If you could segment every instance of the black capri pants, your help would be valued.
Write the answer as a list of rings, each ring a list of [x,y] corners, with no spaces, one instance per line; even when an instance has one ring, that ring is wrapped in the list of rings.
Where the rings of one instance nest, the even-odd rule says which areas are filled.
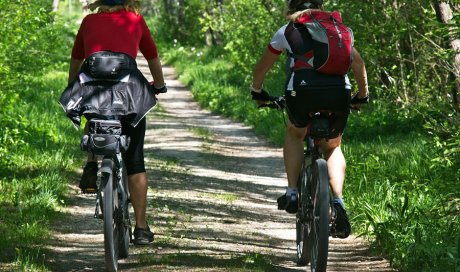
[[[342,87],[334,87],[330,88],[306,89],[295,91],[295,96],[293,96],[291,91],[286,91],[285,95],[289,119],[293,125],[299,128],[307,127],[310,125],[312,118],[309,114],[312,112],[316,112],[324,110],[331,111],[333,114],[330,125],[332,134],[330,138],[334,138],[342,134],[346,126],[350,109],[350,90]]]
[[[124,124],[122,133],[128,135],[130,138],[130,142],[128,150],[124,153],[122,155],[124,161],[128,176],[140,173],[146,172],[145,168],[144,157],[144,140],[146,128],[146,118],[144,117],[138,124],[136,127],[132,127],[132,126],[128,124]]]

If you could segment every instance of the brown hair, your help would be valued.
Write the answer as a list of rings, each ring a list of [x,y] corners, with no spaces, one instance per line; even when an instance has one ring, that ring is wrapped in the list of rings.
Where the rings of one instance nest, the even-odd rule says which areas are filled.
[[[296,21],[305,14],[309,12],[311,10],[315,10],[313,9],[306,9],[304,10],[298,11],[290,14],[288,10],[288,13],[286,14],[286,18],[291,21],[295,22]],[[322,10],[324,9],[320,8],[318,9]]]
[[[96,1],[88,5],[88,8],[92,11],[102,12],[109,13],[118,11],[123,10],[134,12],[134,13],[139,14],[140,12],[140,1],[138,0],[127,0],[124,4],[120,5],[111,6],[103,4],[103,0],[96,0]]]
[[[323,0],[292,0],[288,2],[287,9],[285,12],[285,15],[288,20],[295,21],[311,9],[318,9],[323,10]]]

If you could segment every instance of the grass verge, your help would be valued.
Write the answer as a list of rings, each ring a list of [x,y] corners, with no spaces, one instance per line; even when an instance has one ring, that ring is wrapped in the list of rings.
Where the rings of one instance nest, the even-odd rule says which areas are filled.
[[[65,205],[64,196],[68,189],[69,178],[75,175],[74,171],[79,161],[75,159],[75,154],[81,153],[78,149],[78,132],[74,129],[57,102],[60,94],[65,85],[65,73],[52,72],[39,79],[31,79],[25,88],[18,90],[19,98],[14,103],[14,107],[9,108],[8,116],[3,109],[1,114],[9,118],[0,118],[0,123],[3,145],[0,151],[0,219],[0,230],[2,234],[0,240],[0,262],[5,263],[14,263],[17,268],[26,271],[45,271],[44,262],[46,252],[38,249],[49,237],[49,227],[52,220],[56,218],[60,206]]]
[[[439,149],[435,149],[435,141],[423,128],[424,122],[416,110],[401,109],[382,101],[375,101],[360,113],[351,115],[344,139],[343,149],[348,162],[347,179],[345,187],[345,199],[351,215],[355,234],[367,237],[380,252],[388,257],[394,266],[404,271],[460,271],[460,191],[458,186],[460,178],[450,173],[457,173],[459,169],[453,169],[448,165],[438,166],[433,159],[439,156]],[[165,54],[167,61],[175,67],[181,80],[190,87],[194,97],[201,105],[218,113],[252,126],[256,132],[268,138],[276,145],[281,145],[284,133],[283,115],[269,110],[258,110],[250,99],[248,90],[250,75],[242,75],[237,68],[226,59],[224,50],[218,48],[197,50],[179,47],[171,49]],[[284,77],[280,69],[269,75],[264,85],[267,90],[280,90]],[[276,95],[280,92],[271,92]]]

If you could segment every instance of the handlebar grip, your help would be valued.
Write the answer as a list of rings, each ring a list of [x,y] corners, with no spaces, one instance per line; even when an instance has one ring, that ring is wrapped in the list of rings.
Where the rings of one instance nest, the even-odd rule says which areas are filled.
[[[355,94],[352,98],[350,103],[353,104],[364,104],[369,102],[369,97],[367,94],[367,96],[362,98],[358,98],[358,94]]]
[[[268,98],[267,96],[267,101],[271,102],[269,103],[258,106],[258,108],[268,108],[281,110],[285,108],[286,108],[286,102],[284,96],[274,97],[276,96],[269,96]]]

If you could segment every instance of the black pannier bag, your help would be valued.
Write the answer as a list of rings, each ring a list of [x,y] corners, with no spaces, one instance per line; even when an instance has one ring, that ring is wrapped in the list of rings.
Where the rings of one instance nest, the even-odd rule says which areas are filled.
[[[120,120],[111,120],[91,119],[89,122],[89,135],[84,135],[81,141],[81,149],[84,151],[89,151],[96,155],[112,155],[126,152],[129,146],[129,139],[126,135],[122,135],[122,126]]]
[[[127,75],[137,67],[136,62],[132,57],[126,54],[122,53],[107,51],[101,51],[92,54],[87,57],[82,67],[82,71],[87,74],[96,79],[107,80],[119,80]]]

